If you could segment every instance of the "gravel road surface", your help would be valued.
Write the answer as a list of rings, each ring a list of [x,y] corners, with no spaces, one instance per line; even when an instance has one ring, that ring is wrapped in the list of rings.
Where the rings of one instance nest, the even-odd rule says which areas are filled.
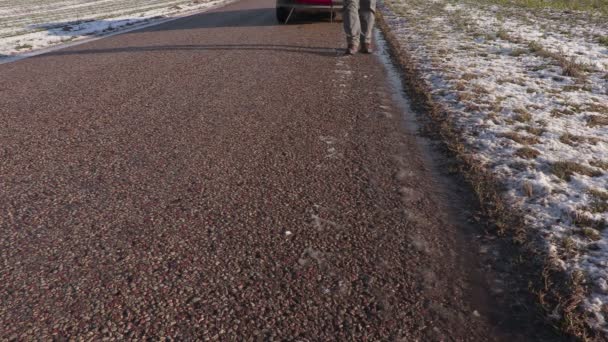
[[[492,302],[481,285],[476,284],[474,267],[458,242],[463,236],[446,206],[413,136],[404,127],[401,106],[394,100],[386,72],[376,55],[341,56],[343,37],[340,24],[321,20],[278,26],[274,18],[274,1],[245,0],[214,11],[0,66],[0,339],[26,340],[75,337],[114,340],[171,337],[181,340],[315,340],[489,341],[511,336],[485,314]]]

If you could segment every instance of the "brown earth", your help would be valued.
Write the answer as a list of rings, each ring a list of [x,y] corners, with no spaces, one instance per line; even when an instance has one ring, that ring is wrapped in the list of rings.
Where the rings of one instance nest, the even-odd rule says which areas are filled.
[[[317,19],[279,26],[274,19],[274,3],[266,0],[246,0],[213,11],[0,66],[0,338],[22,340],[74,337],[124,339],[172,337],[182,340],[361,340],[446,341],[539,340],[535,333],[506,324],[510,309],[496,306],[475,256],[480,246],[470,238],[479,227],[466,225],[468,204],[453,205],[453,191],[433,171],[415,133],[403,119],[403,105],[397,101],[382,62],[374,55],[341,56],[343,38],[340,24]]]

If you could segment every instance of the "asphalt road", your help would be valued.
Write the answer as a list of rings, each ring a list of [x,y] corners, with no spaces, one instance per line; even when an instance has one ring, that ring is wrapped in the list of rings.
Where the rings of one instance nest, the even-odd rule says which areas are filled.
[[[274,2],[267,0],[245,0],[217,10],[0,66],[0,338],[23,340],[73,337],[123,339],[173,337],[182,340],[437,340],[488,341],[506,336],[487,315],[488,299],[482,286],[475,285],[474,270],[459,246],[460,232],[444,205],[414,137],[403,128],[402,109],[393,98],[385,70],[375,55],[340,56],[344,43],[340,24],[321,20],[278,26],[274,18]]]

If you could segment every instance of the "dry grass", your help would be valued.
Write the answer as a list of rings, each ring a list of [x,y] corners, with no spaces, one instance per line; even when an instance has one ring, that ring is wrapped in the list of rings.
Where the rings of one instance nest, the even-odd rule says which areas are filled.
[[[570,237],[565,237],[562,241],[562,248],[565,253],[566,254],[570,257],[574,257],[576,255],[577,251],[576,242]]]
[[[604,0],[553,0],[549,1],[545,0],[474,0],[486,3],[491,3],[509,7],[512,6],[517,6],[529,9],[537,10],[552,9],[564,11],[574,10],[575,11],[586,11],[597,14],[608,14],[608,3]]]
[[[607,126],[608,124],[608,116],[598,115],[591,115],[587,117],[587,125],[591,127],[602,126]]]
[[[540,152],[537,150],[526,146],[519,149],[515,152],[515,155],[521,158],[526,159],[533,159],[539,156]]]
[[[531,183],[527,181],[525,181],[522,185],[522,190],[527,197],[532,197],[534,193],[534,191],[533,187]]]
[[[527,54],[529,51],[525,49],[519,48],[515,48],[517,49],[513,49],[509,54],[510,56],[515,57],[519,57],[519,56]]]
[[[489,120],[493,122],[495,124],[500,124],[499,115],[495,112],[491,112],[487,114],[487,120]]]
[[[537,136],[542,136],[542,134],[546,131],[545,129],[540,127],[527,126],[523,128],[523,129],[530,134]]]
[[[562,87],[562,90],[565,92],[573,92],[580,91],[581,89],[581,87],[577,85],[566,85]]]
[[[501,78],[495,81],[500,85],[504,85],[502,84],[508,83],[518,85],[522,87],[526,87],[527,85],[526,80],[523,78],[520,77],[516,78]]]
[[[577,227],[584,228],[591,228],[599,230],[603,230],[607,228],[607,223],[604,219],[597,220],[585,213],[579,212],[572,212],[571,216],[573,224]]]
[[[546,49],[539,43],[533,41],[528,44],[530,51],[539,56],[544,58],[551,59],[557,62],[562,69],[562,75],[575,78],[581,80],[585,80],[585,71],[588,67],[579,63],[578,64],[574,58],[569,58],[562,54],[553,52]]]
[[[33,48],[33,46],[29,44],[20,44],[15,47],[15,50],[19,51],[20,50],[29,49]]]
[[[588,191],[590,195],[600,200],[604,201],[608,201],[608,192],[600,190],[594,189],[589,189]]]
[[[496,33],[496,35],[497,37],[503,40],[509,41],[513,40],[513,38],[507,31],[502,28]]]
[[[574,57],[570,58],[569,59],[562,55],[557,55],[557,57],[554,57],[558,62],[562,68],[562,74],[565,76],[582,79],[585,76],[584,71],[584,67],[577,63]]]
[[[593,198],[591,203],[588,208],[588,210],[594,213],[601,213],[608,212],[608,192],[595,189],[589,189],[588,191],[589,195]]]
[[[544,49],[540,43],[533,41],[528,44],[528,46],[531,52],[536,54],[542,57],[549,58],[552,56],[548,51]]]
[[[467,102],[471,101],[476,98],[475,94],[471,92],[459,92],[457,95],[458,101],[461,102]]]
[[[526,110],[522,108],[516,108],[518,109],[514,109],[514,111],[516,114],[514,117],[515,120],[520,122],[525,123],[530,122],[532,119],[532,115]]]
[[[461,76],[461,79],[469,81],[475,79],[479,78],[479,75],[478,75],[471,73],[466,73]]]
[[[473,92],[477,94],[490,94],[490,93],[487,89],[483,87],[478,85],[474,85],[473,88]]]
[[[596,170],[586,166],[573,161],[561,161],[551,164],[551,172],[559,178],[566,181],[570,181],[573,174],[578,174],[591,177],[598,177],[602,175],[602,172]]]
[[[562,91],[567,92],[571,92],[584,91],[591,92],[592,90],[592,88],[587,85],[565,85],[562,87]]]
[[[567,132],[560,136],[559,140],[563,143],[574,147],[581,143],[585,141],[584,137],[579,136],[571,134]]]
[[[557,109],[559,108],[554,108],[551,112],[551,116],[553,117],[557,117],[570,116],[575,114],[575,112],[567,108]]]
[[[588,143],[592,145],[597,145],[597,144],[600,140],[599,138],[593,137],[585,137],[571,134],[567,132],[563,134],[562,134],[559,139],[562,143],[575,147],[582,143]]]
[[[608,115],[608,106],[607,106],[600,104],[594,103],[590,103],[592,104],[587,104],[585,108],[586,111],[599,113]]]
[[[536,136],[528,136],[516,133],[517,132],[510,132],[500,135],[503,137],[507,138],[516,142],[523,145],[531,145],[540,143],[540,139]]]
[[[604,160],[593,160],[589,162],[591,166],[593,166],[608,171],[608,161]]]
[[[599,231],[595,229],[586,227],[582,229],[581,233],[588,238],[593,241],[597,241],[601,239],[601,235]]]
[[[459,134],[450,123],[450,117],[443,106],[433,100],[430,89],[425,83],[421,73],[417,68],[416,63],[401,46],[398,39],[393,35],[380,12],[378,23],[386,36],[390,52],[403,76],[402,80],[412,100],[412,106],[414,110],[429,116],[434,125],[433,131],[438,134],[449,152],[457,159],[460,172],[470,184],[476,194],[485,216],[493,221],[496,233],[500,236],[508,235],[512,240],[516,249],[510,256],[510,261],[521,260],[516,269],[527,273],[521,280],[526,283],[521,287],[529,290],[535,297],[547,316],[559,316],[559,322],[550,323],[560,330],[560,334],[573,338],[585,340],[594,332],[586,324],[584,318],[580,313],[581,304],[585,295],[584,280],[581,272],[565,273],[554,261],[536,242],[538,238],[532,229],[527,229],[524,219],[524,213],[518,212],[506,204],[501,194],[502,187],[493,174],[483,167],[467,152]],[[507,134],[512,138],[525,142],[531,140]],[[526,305],[526,311],[535,312],[535,306]],[[545,324],[551,320],[546,317]]]

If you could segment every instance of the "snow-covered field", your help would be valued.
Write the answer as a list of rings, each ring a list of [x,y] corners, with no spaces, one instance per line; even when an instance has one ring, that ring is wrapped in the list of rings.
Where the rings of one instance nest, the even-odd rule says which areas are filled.
[[[585,304],[591,326],[608,330],[608,189],[608,19],[597,13],[548,10],[531,10],[520,7],[492,5],[484,1],[450,0],[386,0],[382,9],[386,21],[404,49],[413,57],[433,92],[434,98],[448,109],[453,124],[462,130],[469,151],[508,187],[506,198],[513,205],[525,211],[528,225],[544,238],[548,250],[567,272],[583,271],[589,291]]]
[[[209,8],[227,1],[226,0],[76,0],[0,0],[0,62],[5,58],[56,45],[84,39],[91,36],[107,34],[169,18],[183,14]]]

